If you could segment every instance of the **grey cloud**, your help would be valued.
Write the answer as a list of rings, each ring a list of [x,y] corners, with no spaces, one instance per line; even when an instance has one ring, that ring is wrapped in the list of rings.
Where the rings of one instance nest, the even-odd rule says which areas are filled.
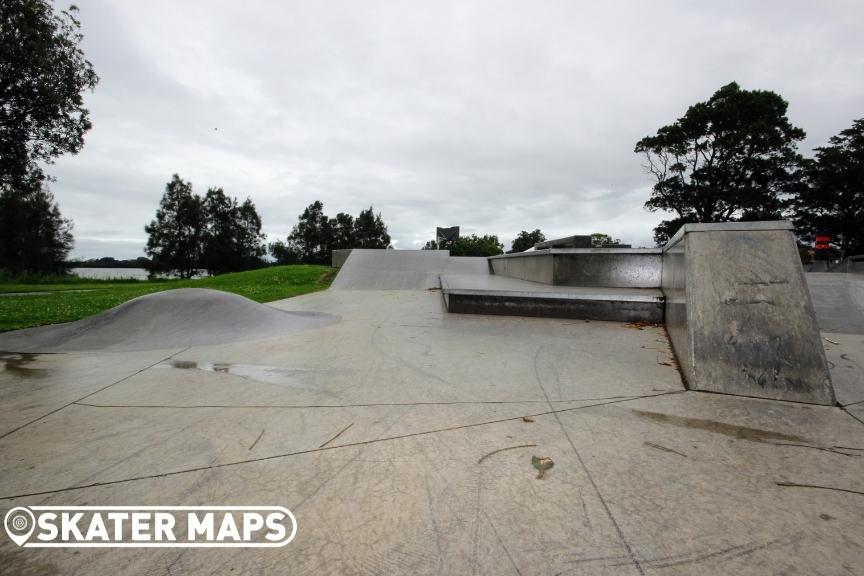
[[[432,237],[436,225],[461,225],[466,232],[495,233],[508,243],[519,230],[541,228],[550,236],[603,231],[638,245],[651,245],[651,229],[663,216],[642,210],[651,184],[632,148],[637,140],[683,114],[687,107],[733,79],[748,88],[774,89],[790,101],[790,118],[808,132],[805,153],[864,114],[864,43],[857,27],[864,18],[864,5],[852,2],[625,2],[603,3],[543,2],[171,2],[134,3],[87,0],[79,2],[87,52],[103,81],[87,99],[95,125],[80,156],[62,158],[51,170],[59,179],[52,187],[66,215],[74,219],[79,240],[76,254],[103,248],[115,256],[133,245],[116,241],[141,239],[171,173],[178,172],[200,191],[216,185],[257,203],[270,239],[286,235],[307,203],[320,198],[329,213],[356,212],[371,204],[382,213],[399,248],[416,247]]]

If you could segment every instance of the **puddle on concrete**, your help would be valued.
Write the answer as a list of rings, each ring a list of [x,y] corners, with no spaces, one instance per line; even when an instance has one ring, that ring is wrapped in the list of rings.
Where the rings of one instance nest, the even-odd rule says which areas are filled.
[[[800,442],[806,442],[807,440],[799,436],[790,435],[754,428],[734,425],[710,420],[691,418],[634,409],[632,412],[638,416],[660,423],[685,428],[702,430],[723,435],[734,438],[758,442],[777,440]]]
[[[39,379],[47,377],[52,370],[32,364],[38,363],[39,354],[27,353],[12,353],[0,352],[0,365],[2,365],[3,371],[25,378],[34,378]]]
[[[316,387],[303,383],[302,378],[310,373],[327,371],[320,369],[296,368],[281,366],[274,366],[247,364],[202,362],[187,360],[171,360],[158,364],[157,368],[167,368],[185,370],[199,370],[207,372],[225,373],[264,383],[280,385],[289,385],[295,388],[305,388],[312,389]]]

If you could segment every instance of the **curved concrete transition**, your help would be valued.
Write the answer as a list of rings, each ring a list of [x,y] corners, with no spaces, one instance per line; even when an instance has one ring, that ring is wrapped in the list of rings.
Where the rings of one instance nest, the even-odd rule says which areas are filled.
[[[321,313],[282,311],[235,294],[209,289],[187,288],[164,291],[141,296],[99,314],[71,323],[20,330],[0,335],[0,350],[19,352],[53,352],[91,350],[151,350],[198,345],[219,344],[264,339],[319,327],[336,322],[338,317]]]

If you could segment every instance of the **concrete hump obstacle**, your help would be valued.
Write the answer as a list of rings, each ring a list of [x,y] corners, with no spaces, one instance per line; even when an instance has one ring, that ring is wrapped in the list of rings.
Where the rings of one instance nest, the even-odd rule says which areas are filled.
[[[338,317],[312,312],[289,312],[255,302],[239,295],[215,290],[192,288],[185,288],[159,292],[138,297],[99,314],[71,323],[33,328],[0,334],[0,350],[29,353],[92,350],[121,351],[166,349],[171,348],[259,340],[324,326],[338,321]]]
[[[790,222],[762,222],[685,225],[663,248],[662,288],[665,295],[665,323],[688,388],[729,394],[830,405],[836,402],[811,299]]]

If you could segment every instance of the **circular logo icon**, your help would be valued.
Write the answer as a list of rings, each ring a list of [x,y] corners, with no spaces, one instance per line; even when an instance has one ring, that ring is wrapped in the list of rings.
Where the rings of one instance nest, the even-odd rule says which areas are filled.
[[[32,533],[35,527],[35,518],[32,512],[28,509],[24,507],[17,507],[8,511],[4,519],[4,525],[8,535],[18,546],[22,546],[27,540]]]

